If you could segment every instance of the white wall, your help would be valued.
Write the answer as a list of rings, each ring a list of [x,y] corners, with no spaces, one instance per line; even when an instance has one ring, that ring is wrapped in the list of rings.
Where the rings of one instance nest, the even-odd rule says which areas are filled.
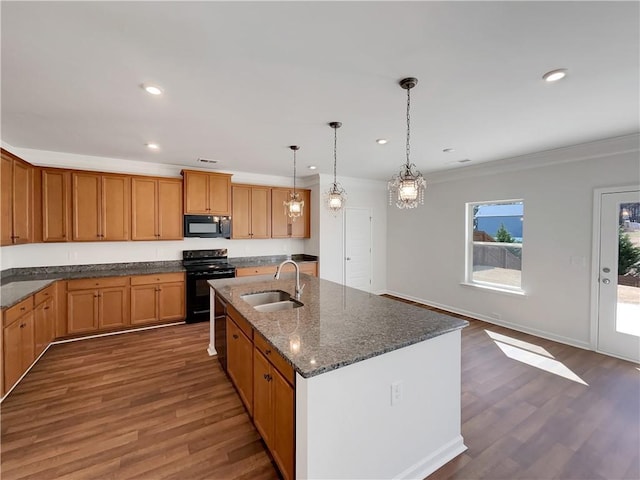
[[[590,347],[590,308],[593,190],[598,187],[619,186],[639,183],[640,165],[638,150],[639,136],[633,135],[528,156],[516,159],[461,169],[429,177],[424,207],[407,211],[390,207],[388,214],[388,274],[387,283],[389,292],[485,320],[578,346]],[[465,203],[509,199],[524,198],[524,239],[522,273],[522,287],[527,295],[518,296],[488,291],[461,285],[465,274]]]
[[[359,179],[348,177],[339,177],[340,182],[347,193],[346,207],[363,208],[370,209],[372,214],[372,281],[371,292],[376,293],[382,293],[386,291],[387,270],[387,206],[386,182]],[[320,259],[320,277],[338,283],[343,283],[344,263],[344,209],[336,217],[324,205],[324,193],[328,191],[333,181],[333,177],[329,175],[319,174],[311,192],[318,191],[314,208],[318,213],[317,221],[319,230],[318,244],[308,249],[317,248]]]
[[[294,239],[246,240],[204,239],[197,238],[178,241],[138,242],[89,242],[43,243],[4,247],[0,248],[0,270],[11,268],[39,266],[173,260],[180,260],[182,250],[196,249],[227,248],[229,257],[304,253],[305,240]],[[95,157],[58,152],[16,148],[3,143],[3,147],[34,165],[123,173],[180,177],[181,166],[111,158]],[[228,171],[233,174],[232,182],[282,186],[292,186],[292,178]]]

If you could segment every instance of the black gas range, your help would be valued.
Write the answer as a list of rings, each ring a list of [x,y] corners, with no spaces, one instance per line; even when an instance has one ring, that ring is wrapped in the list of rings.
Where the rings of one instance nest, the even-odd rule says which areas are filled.
[[[227,263],[227,249],[213,249],[211,250],[195,250],[183,251],[183,265],[186,271],[186,322],[191,323],[210,320],[210,287],[207,282],[208,280],[235,277],[235,267]]]

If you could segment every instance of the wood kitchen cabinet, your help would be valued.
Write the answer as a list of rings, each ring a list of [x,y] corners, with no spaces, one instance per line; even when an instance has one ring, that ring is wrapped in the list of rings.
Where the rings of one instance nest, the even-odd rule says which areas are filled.
[[[183,320],[186,314],[185,295],[185,274],[181,272],[173,273],[145,275],[131,277],[131,325],[139,325],[162,322]]]
[[[232,186],[232,213],[233,225],[232,238],[237,239],[262,239],[271,238],[271,188],[262,186],[242,185],[237,184]]]
[[[181,240],[183,236],[183,203],[182,179],[144,177],[133,177],[131,181],[131,199],[132,219],[131,240]]]
[[[231,306],[227,311],[226,324],[227,364],[227,372],[235,386],[241,399],[251,417],[253,408],[253,330],[247,323]]]
[[[34,340],[34,323],[33,296],[31,296],[16,305],[5,310],[3,314],[3,360],[4,382],[4,392],[9,391],[22,375],[31,365],[35,359]]]
[[[294,467],[295,453],[295,408],[294,375],[293,368],[257,333],[254,337],[255,342],[254,353],[254,375],[253,380],[254,401],[253,420],[256,427],[263,438],[281,472],[284,479],[293,479],[295,475]]]
[[[35,294],[34,301],[35,306],[34,313],[34,353],[36,359],[55,338],[55,329],[57,320],[56,299],[56,285],[54,284]]]
[[[310,190],[296,189],[304,203],[303,214],[294,220],[285,213],[284,202],[288,201],[292,189],[272,188],[271,215],[271,238],[310,238],[310,212],[311,204],[310,197],[311,193]]]
[[[182,173],[184,177],[184,214],[191,214],[218,215],[223,215],[227,216],[231,214],[231,175],[219,173],[211,173],[199,171],[183,170]]]
[[[67,282],[67,286],[68,334],[85,333],[128,326],[130,322],[129,293],[129,277],[107,277],[93,279],[71,280]]]
[[[87,172],[72,172],[73,198],[73,241],[120,241],[129,239],[130,209],[130,178],[125,176],[103,174]]]
[[[262,265],[264,266],[246,267],[241,267],[236,269],[236,277],[252,276],[269,274],[274,275],[277,270],[277,265]],[[300,273],[304,273],[313,276],[317,276],[317,262],[309,261],[299,262]],[[295,272],[295,266],[288,264],[283,267],[283,273],[288,273]]]
[[[55,169],[42,169],[41,176],[42,218],[42,242],[61,242],[70,241],[71,195],[71,172],[67,170]]]
[[[1,219],[0,243],[2,246],[28,243],[32,241],[33,231],[33,167],[16,156],[2,149],[1,154],[1,174],[2,180],[0,201]]]

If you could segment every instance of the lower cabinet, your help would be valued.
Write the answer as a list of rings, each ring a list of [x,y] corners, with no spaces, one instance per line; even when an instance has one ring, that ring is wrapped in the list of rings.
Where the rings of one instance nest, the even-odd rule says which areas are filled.
[[[83,333],[118,328],[130,325],[129,298],[129,277],[106,277],[93,279],[71,280],[67,282],[67,292],[68,326],[67,330],[69,334]]]
[[[180,272],[163,274],[143,275],[131,277],[131,325],[139,325],[169,321],[176,321],[183,320],[186,314],[185,295],[185,274]]]
[[[35,357],[37,358],[55,338],[55,329],[57,321],[57,304],[56,300],[57,294],[56,285],[54,284],[35,294],[34,297],[35,308],[34,313],[34,343]]]
[[[34,336],[34,324],[33,295],[27,299],[6,310],[3,315],[3,364],[4,376],[3,393],[9,391],[22,375],[28,369],[35,359]]]
[[[231,316],[226,316],[226,323],[227,347],[227,372],[232,381],[235,385],[241,399],[250,415],[252,415],[253,409],[253,347],[252,338],[248,337],[238,325]]]

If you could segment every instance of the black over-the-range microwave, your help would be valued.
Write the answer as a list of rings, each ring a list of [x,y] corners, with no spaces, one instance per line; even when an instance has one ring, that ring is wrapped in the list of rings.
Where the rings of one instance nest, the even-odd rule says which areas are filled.
[[[184,215],[184,237],[223,238],[231,238],[231,217],[227,216],[197,215]]]

